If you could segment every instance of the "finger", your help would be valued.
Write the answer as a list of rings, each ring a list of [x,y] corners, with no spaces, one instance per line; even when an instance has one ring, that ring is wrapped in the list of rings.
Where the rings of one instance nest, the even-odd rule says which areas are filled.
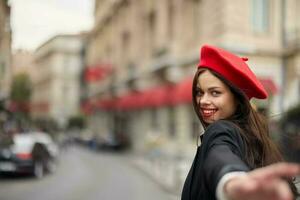
[[[253,171],[249,173],[249,175],[261,179],[266,179],[282,177],[292,177],[297,175],[300,174],[300,167],[298,164],[286,163],[276,163],[278,164],[273,164],[266,167],[261,168]]]
[[[281,181],[277,183],[276,191],[278,195],[279,199],[286,200],[291,200],[293,199],[293,195],[289,186],[285,181]]]

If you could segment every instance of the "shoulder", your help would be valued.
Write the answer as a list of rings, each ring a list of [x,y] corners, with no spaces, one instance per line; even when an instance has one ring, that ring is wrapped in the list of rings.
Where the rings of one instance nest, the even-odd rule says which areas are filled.
[[[236,125],[232,122],[225,120],[219,120],[209,125],[205,131],[205,133],[236,133],[240,132],[238,126]]]
[[[239,127],[232,122],[224,120],[219,120],[209,125],[205,131],[204,137],[204,141],[202,142],[210,144],[209,145],[209,146],[213,144],[222,144],[239,145],[243,144],[243,141]]]

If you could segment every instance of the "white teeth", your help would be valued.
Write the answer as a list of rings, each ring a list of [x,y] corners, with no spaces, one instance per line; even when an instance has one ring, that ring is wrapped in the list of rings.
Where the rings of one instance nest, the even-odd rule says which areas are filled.
[[[212,114],[216,111],[214,110],[203,110],[203,113],[206,114]]]

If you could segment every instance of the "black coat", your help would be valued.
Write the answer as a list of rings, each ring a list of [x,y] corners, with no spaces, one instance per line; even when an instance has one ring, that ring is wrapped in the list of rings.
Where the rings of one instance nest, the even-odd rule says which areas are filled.
[[[249,167],[245,163],[243,159],[245,156],[245,146],[241,135],[238,128],[231,123],[223,120],[220,120],[208,126],[205,132],[201,146],[198,148],[192,165],[184,184],[181,200],[216,200],[216,187],[221,177],[225,174],[232,171],[249,171]]]

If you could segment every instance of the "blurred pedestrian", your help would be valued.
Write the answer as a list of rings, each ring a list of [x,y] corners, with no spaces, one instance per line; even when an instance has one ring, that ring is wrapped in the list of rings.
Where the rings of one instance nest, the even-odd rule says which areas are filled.
[[[201,50],[200,61],[193,82],[193,105],[196,113],[204,128],[204,132],[200,137],[202,142],[198,148],[191,168],[184,185],[182,193],[182,200],[212,200],[216,199],[223,200],[236,200],[240,199],[247,200],[256,200],[265,199],[276,200],[282,199],[287,200],[296,198],[297,192],[296,188],[292,181],[293,177],[300,174],[300,165],[282,162],[283,159],[279,150],[269,137],[267,121],[256,111],[252,107],[250,103],[250,98],[266,99],[267,95],[266,91],[246,63],[247,58],[241,58],[229,52],[219,48],[207,45],[204,45]]]

